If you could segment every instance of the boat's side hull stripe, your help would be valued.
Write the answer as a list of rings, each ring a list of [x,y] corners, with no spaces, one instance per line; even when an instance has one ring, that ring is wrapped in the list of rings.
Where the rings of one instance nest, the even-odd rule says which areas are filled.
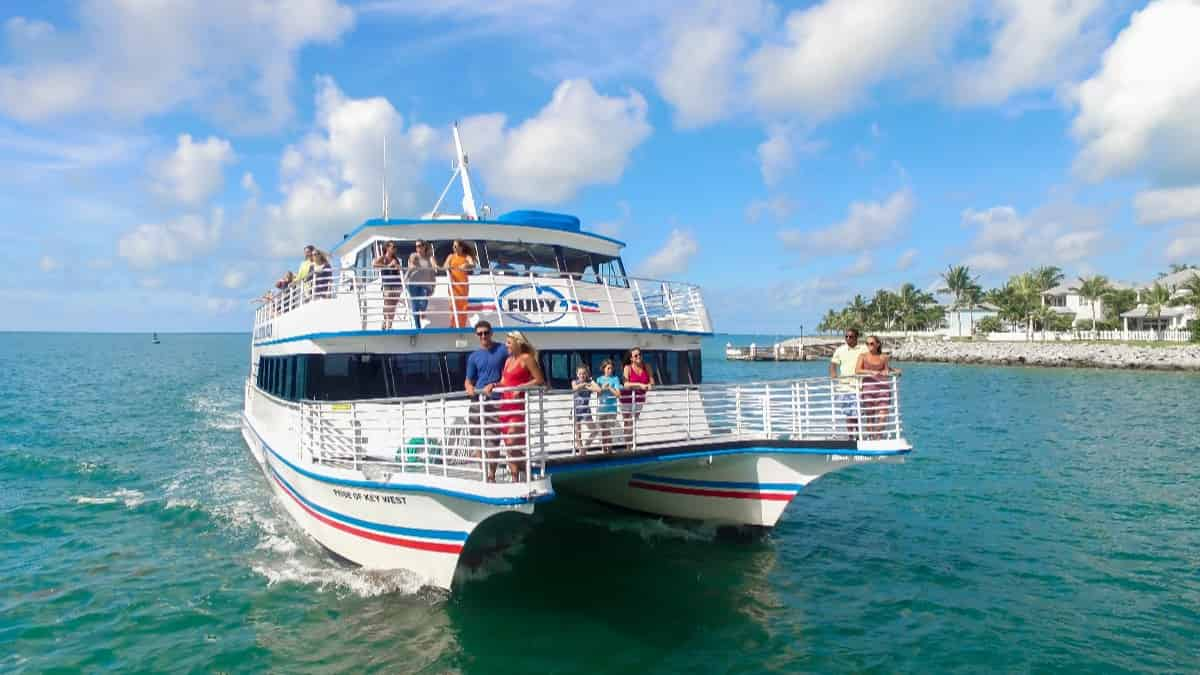
[[[460,554],[463,548],[462,543],[432,542],[396,537],[357,528],[324,515],[313,509],[313,505],[297,493],[271,468],[272,477],[283,490],[287,494],[303,509],[311,516],[319,521],[344,532],[363,538],[377,542],[409,548],[434,552]]]
[[[586,471],[644,464],[668,462],[683,459],[731,455],[820,455],[877,457],[904,456],[911,453],[911,449],[874,451],[866,450],[832,449],[818,448],[792,448],[749,447],[742,448],[703,450],[669,453],[639,457],[617,458],[605,461],[547,466],[547,473],[551,476]]]
[[[360,480],[343,479],[326,476],[309,471],[289,461],[272,448],[257,431],[243,412],[243,421],[262,445],[265,450],[293,471],[308,478],[327,484],[383,490],[435,494],[488,504],[505,506],[548,501],[554,498],[554,492],[540,495],[531,499],[523,497],[493,497],[416,484],[399,484]]]
[[[798,492],[804,486],[798,483],[768,483],[706,480],[690,479],[639,473],[631,475],[631,480],[645,481],[690,487],[725,489],[766,490]]]
[[[634,488],[669,493],[693,496],[740,499],[775,501],[789,501],[795,496],[794,492],[781,493],[775,492],[758,492],[696,488],[650,483],[642,481],[630,480],[628,486]]]

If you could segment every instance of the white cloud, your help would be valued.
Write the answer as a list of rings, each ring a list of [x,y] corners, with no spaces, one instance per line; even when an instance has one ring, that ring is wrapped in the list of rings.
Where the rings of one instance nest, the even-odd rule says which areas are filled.
[[[990,50],[986,58],[966,63],[958,68],[954,78],[953,97],[961,102],[979,104],[1001,103],[1017,92],[1057,84],[1076,74],[1102,47],[1103,33],[1087,23],[1103,6],[1102,0],[1001,0],[990,7],[990,18],[997,27],[991,38]]]
[[[1155,224],[1178,220],[1200,218],[1200,184],[1185,187],[1145,190],[1135,194],[1134,203],[1138,223],[1146,225]]]
[[[731,3],[708,3],[697,12],[683,13],[666,29],[667,55],[655,79],[662,97],[675,108],[675,124],[682,128],[694,128],[719,120],[730,113],[736,101],[735,90],[738,61],[744,48],[747,35],[759,31],[772,13],[770,5],[758,0],[744,0]]]
[[[860,276],[874,270],[874,259],[870,252],[863,252],[846,268],[842,272],[843,276]]]
[[[587,185],[616,183],[624,172],[631,152],[651,134],[651,128],[646,120],[647,104],[641,94],[631,89],[627,97],[611,97],[598,94],[588,80],[567,80],[557,86],[550,102],[533,117],[512,128],[506,128],[507,118],[502,113],[468,117],[460,126],[462,139],[472,160],[472,168],[486,178],[485,187],[495,195],[530,204],[555,204],[569,199]]]
[[[643,261],[640,267],[640,273],[652,277],[665,277],[682,273],[686,271],[691,260],[699,250],[698,242],[690,232],[676,228],[672,230],[667,240],[662,247]]]
[[[910,248],[901,253],[896,262],[896,271],[905,271],[912,267],[919,252],[917,249]]]
[[[163,279],[156,277],[142,277],[138,283],[142,288],[152,290],[160,288],[163,286]]]
[[[241,179],[240,184],[243,189],[252,196],[257,196],[259,192],[259,187],[253,175],[250,171],[245,171]]]
[[[760,169],[765,183],[769,186],[774,186],[789,172],[795,167],[795,159],[798,154],[811,155],[819,153],[825,146],[824,142],[811,140],[802,137],[798,138],[798,132],[787,125],[773,124],[768,127],[768,138],[757,146],[757,153],[760,163]]]
[[[208,297],[204,299],[205,309],[212,314],[218,314],[229,313],[236,309],[238,305],[237,301],[229,298]]]
[[[11,64],[0,68],[0,111],[23,121],[42,121],[58,117],[98,112],[136,119],[169,111],[179,105],[192,102],[221,120],[246,128],[275,128],[288,120],[293,112],[289,94],[299,51],[308,44],[333,42],[353,25],[354,11],[333,0],[264,0],[248,4],[239,0],[178,0],[171,2],[120,2],[85,0],[79,8],[78,30],[61,32],[24,19],[6,22],[7,33],[37,34],[38,49],[23,39]]]
[[[858,0],[826,0],[818,5],[789,13],[786,20],[786,39],[781,42],[765,44],[750,57],[746,66],[750,79],[750,97],[767,111],[800,113],[811,120],[824,119],[849,109],[861,98],[865,90],[887,77],[935,62],[938,53],[947,47],[967,8],[967,4],[957,0],[928,0],[916,11],[911,3],[901,0],[878,0],[869,3]]]
[[[1200,222],[1194,222],[1175,229],[1174,236],[1169,242],[1165,251],[1167,259],[1172,262],[1179,262],[1183,261],[1194,263],[1200,256]]]
[[[1077,87],[1072,95],[1079,108],[1071,129],[1082,145],[1074,170],[1088,179],[1098,180],[1144,167],[1160,182],[1175,183],[1200,180],[1200,126],[1196,122],[1196,111],[1200,109],[1200,39],[1196,39],[1200,18],[1200,4],[1191,0],[1157,0],[1136,13],[1103,56],[1103,64],[1098,73]]]
[[[969,208],[963,211],[962,218],[963,224],[976,226],[980,229],[976,239],[976,245],[981,247],[1002,246],[1015,244],[1023,240],[1030,227],[1030,222],[1020,217],[1012,206],[998,206],[980,212]]]
[[[990,271],[998,271],[1008,269],[1013,265],[1013,260],[1007,256],[994,252],[986,251],[969,255],[962,263],[973,270]]]
[[[184,204],[195,206],[206,200],[221,188],[224,181],[223,168],[236,160],[230,141],[211,136],[202,142],[193,142],[191,135],[187,133],[178,135],[176,148],[172,154],[157,165],[153,170],[154,190],[160,194]]]
[[[239,289],[244,286],[247,280],[247,274],[243,270],[236,268],[230,268],[225,271],[222,277],[222,285],[226,288],[233,290]]]
[[[616,220],[603,221],[596,224],[592,229],[594,232],[611,237],[618,237],[620,233],[629,220],[631,213],[631,209],[629,203],[624,200],[619,200],[616,204],[618,210],[620,214]]]
[[[219,208],[214,208],[210,219],[206,219],[198,215],[190,214],[162,223],[143,224],[122,236],[118,243],[118,254],[127,260],[131,266],[140,269],[151,269],[163,264],[186,261],[211,252],[219,244],[223,223],[223,211]]]
[[[39,261],[39,269],[44,272],[48,273],[56,271],[62,267],[62,262],[48,255],[43,255]]]
[[[746,206],[745,217],[748,222],[755,223],[762,219],[764,215],[770,215],[774,221],[779,222],[785,220],[795,211],[797,204],[785,195],[780,194],[764,199],[754,199]]]
[[[53,25],[41,20],[27,18],[19,16],[15,16],[8,19],[4,24],[5,42],[9,45],[10,49],[27,50],[35,48],[46,40],[52,38],[55,32]]]
[[[103,258],[97,258],[95,259],[91,259],[87,262],[87,266],[91,269],[98,270],[106,270],[111,269],[113,263],[111,259]]]
[[[910,217],[915,207],[915,198],[910,189],[904,188],[894,193],[883,202],[855,202],[850,205],[848,214],[845,220],[822,229],[807,231],[795,229],[779,230],[778,237],[787,246],[799,249],[808,255],[823,255],[833,253],[853,253],[869,250],[892,240]]]
[[[1078,265],[1103,250],[1107,242],[1107,233],[1104,227],[1105,216],[1097,210],[1060,201],[1040,207],[1024,217],[1012,206],[999,206],[980,211],[968,208],[962,212],[962,225],[977,229],[976,234],[962,263],[978,271],[1014,271],[1042,264],[1061,266],[1074,263]]]
[[[384,136],[388,139],[388,176],[389,198],[393,214],[416,214],[421,193],[419,175],[421,168],[434,149],[437,136],[430,127],[423,125],[404,126],[401,116],[387,99],[380,97],[357,99],[346,97],[330,77],[318,77],[317,81],[315,129],[301,141],[285,149],[280,161],[282,203],[265,206],[263,228],[268,254],[275,256],[298,255],[303,246],[310,243],[323,247],[367,218],[379,215],[381,210],[383,169],[382,147]]]
[[[119,136],[100,133],[76,134],[61,130],[45,134],[17,132],[11,129],[0,128],[0,149],[4,150],[1,162],[11,162],[21,167],[24,172],[33,169],[60,170],[85,169],[122,163],[137,155],[148,142],[140,136]]]

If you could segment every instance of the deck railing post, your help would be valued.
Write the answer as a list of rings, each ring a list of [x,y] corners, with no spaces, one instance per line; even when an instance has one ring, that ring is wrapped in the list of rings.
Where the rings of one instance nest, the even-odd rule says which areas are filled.
[[[864,439],[864,426],[865,420],[863,420],[861,403],[862,399],[862,387],[863,381],[856,379],[852,383],[854,386],[854,406],[855,416],[857,423],[857,433],[859,442]]]
[[[740,385],[735,385],[734,390],[735,406],[734,404],[735,427],[735,436],[740,438],[742,435],[742,412],[741,389]]]
[[[901,436],[901,429],[900,412],[898,380],[897,376],[893,375],[889,378],[892,389],[892,414],[893,420],[894,438],[899,439]]]
[[[498,327],[504,327],[503,313],[498,295],[494,271],[489,270],[488,274],[489,284],[497,318]]]
[[[613,325],[619,328],[622,324],[616,307],[614,303],[610,285],[606,277],[601,276],[600,280],[604,288],[609,309],[613,319]]]
[[[671,293],[670,284],[667,282],[662,282],[662,287],[665,301],[668,309],[670,311],[672,320],[675,330],[679,330],[680,327],[678,315],[675,308],[673,294]]]
[[[687,413],[685,434],[686,440],[691,441],[693,437],[692,434],[692,408],[691,395],[694,385],[691,385],[684,389],[686,411]]]
[[[575,284],[573,275],[565,272],[571,296],[574,303],[580,326],[582,327],[586,327],[586,322],[578,293],[578,289]]]
[[[770,383],[764,385],[762,421],[763,431],[764,437],[771,438],[772,430],[771,407],[772,405]]]
[[[643,328],[653,328],[650,322],[650,318],[640,286],[636,279],[629,279],[632,283],[634,289],[637,302],[640,306],[639,319]]]
[[[430,432],[429,425],[428,398],[422,398],[422,418],[425,423],[425,429],[422,438],[422,453],[425,472],[428,476],[430,472],[429,463],[429,440]]]
[[[487,477],[487,456],[486,443],[484,433],[484,419],[485,407],[483,401],[485,396],[481,393],[475,401],[469,401],[469,405],[478,404],[478,412],[475,418],[479,420],[479,429],[476,437],[478,442],[481,472],[481,480],[486,481]],[[468,414],[468,427],[469,425],[470,416]]]

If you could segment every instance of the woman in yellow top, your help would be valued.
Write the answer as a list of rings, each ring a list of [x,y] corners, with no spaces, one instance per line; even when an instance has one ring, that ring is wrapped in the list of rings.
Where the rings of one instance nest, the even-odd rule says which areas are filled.
[[[451,326],[459,328],[468,327],[467,313],[469,286],[469,274],[478,265],[473,251],[469,244],[461,240],[454,240],[452,244],[452,251],[445,259],[443,266],[447,270],[450,277],[451,305],[452,311]]]

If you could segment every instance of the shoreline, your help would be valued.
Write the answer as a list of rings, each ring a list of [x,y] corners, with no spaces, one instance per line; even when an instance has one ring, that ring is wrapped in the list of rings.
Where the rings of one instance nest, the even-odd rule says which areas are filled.
[[[910,362],[931,362],[1006,366],[1070,367],[1189,372],[1200,372],[1200,345],[1186,343],[1178,345],[1150,347],[1115,343],[1037,342],[962,342],[922,339],[896,341],[889,352],[895,361]]]

